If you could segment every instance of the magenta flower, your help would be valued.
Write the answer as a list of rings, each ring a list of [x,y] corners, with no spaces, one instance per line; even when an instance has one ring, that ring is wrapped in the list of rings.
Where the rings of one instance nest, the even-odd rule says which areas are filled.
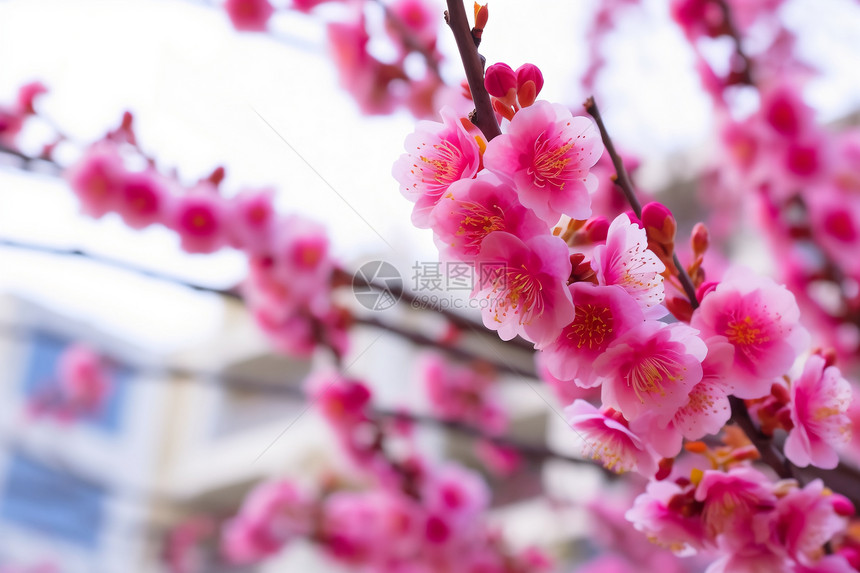
[[[59,360],[58,374],[64,407],[68,409],[68,414],[74,417],[96,414],[104,404],[111,389],[111,380],[103,359],[93,350],[89,347],[81,344],[75,344],[65,350]]]
[[[612,342],[629,330],[641,324],[645,320],[640,308],[624,289],[618,286],[597,286],[590,283],[574,283],[568,287],[573,301],[575,312],[572,322],[565,326],[556,340],[543,349],[544,363],[551,374],[561,380],[572,381],[582,388],[594,387],[601,381],[592,364]]]
[[[722,336],[735,348],[731,374],[727,379],[731,393],[743,399],[759,398],[769,393],[773,379],[786,373],[792,365],[799,353],[808,346],[809,335],[799,322],[800,312],[793,294],[784,287],[767,278],[757,276],[749,270],[736,268],[729,271],[715,290],[704,296],[700,307],[694,312],[691,325],[701,331],[703,337]]]
[[[645,492],[636,498],[631,509],[625,513],[625,518],[632,523],[637,530],[642,532],[655,543],[670,550],[679,555],[691,555],[704,548],[706,541],[703,524],[699,516],[686,511],[686,505],[693,501],[689,493],[672,481],[650,481]]]
[[[539,348],[555,340],[564,327],[574,318],[574,310],[566,283],[571,271],[567,245],[561,238],[550,235],[533,237],[525,242],[512,234],[500,230],[490,234],[484,239],[481,251],[475,262],[478,270],[477,284],[471,296],[487,299],[487,305],[482,308],[483,321],[487,328],[498,331],[502,340],[509,340],[518,334],[535,343]]]
[[[274,272],[276,277],[289,288],[293,296],[303,301],[311,301],[313,310],[320,311],[330,303],[327,295],[330,290],[329,281],[334,265],[329,250],[329,240],[324,227],[316,222],[295,215],[285,218],[279,222],[273,240],[272,251],[275,264]]]
[[[233,247],[255,254],[264,254],[269,251],[276,215],[272,202],[274,192],[271,188],[261,190],[245,190],[231,200],[230,208],[233,214],[227,221],[228,240]]]
[[[808,358],[800,378],[791,385],[790,413],[793,424],[785,443],[785,453],[791,462],[801,467],[811,465],[829,470],[837,466],[839,459],[836,448],[849,442],[851,434],[851,421],[847,413],[852,400],[852,392],[850,384],[841,376],[839,369],[834,366],[826,366],[824,358],[814,353]]]
[[[570,111],[561,106],[544,101],[539,101],[517,113],[511,122],[507,133],[490,140],[484,156],[486,168],[512,183],[519,193],[521,203],[532,210],[549,225],[555,224],[563,214],[582,221],[591,215],[590,195],[597,187],[597,177],[588,170],[598,161],[603,149],[597,129],[589,118],[572,116]]]
[[[701,363],[707,354],[707,348],[694,329],[680,323],[668,325],[655,321],[647,321],[625,333],[612,343],[605,352],[594,361],[594,368],[603,379],[602,400],[605,405],[620,410],[628,420],[633,420],[648,412],[656,415],[659,425],[665,425],[673,418],[677,410],[687,402],[691,389],[701,381],[703,372]]]
[[[287,542],[296,537],[308,534],[311,529],[313,502],[291,482],[285,481],[263,483],[256,487],[246,499],[238,515],[225,525],[222,549],[229,560],[234,563],[252,563],[260,561],[280,551]]]
[[[570,426],[584,442],[583,447],[583,454],[598,460],[608,469],[618,472],[635,471],[646,477],[653,476],[657,469],[657,460],[655,455],[639,437],[630,430],[619,413],[609,410],[603,413],[589,403],[582,400],[577,400],[565,409],[565,416]]]
[[[122,159],[114,146],[109,144],[98,144],[89,148],[80,161],[66,172],[64,176],[73,191],[77,196],[81,204],[82,211],[89,216],[97,218],[115,209],[119,201],[119,195],[121,191],[121,182],[125,172]]]
[[[394,163],[392,174],[400,184],[400,191],[409,200],[415,203],[412,215],[413,224],[420,228],[428,228],[430,224],[430,212],[452,183],[461,179],[470,179],[476,175],[481,161],[481,149],[477,138],[468,132],[462,120],[449,108],[443,108],[441,112],[443,122],[419,121],[415,132],[406,137],[405,146],[406,152]]]
[[[182,249],[190,253],[211,253],[222,247],[226,241],[226,215],[223,200],[211,189],[203,188],[175,200],[167,226],[176,231],[180,238]]]
[[[484,238],[493,231],[506,231],[524,240],[539,235],[549,235],[548,226],[530,210],[520,204],[515,190],[487,172],[481,172],[477,178],[455,181],[430,212],[430,226],[434,231],[437,245],[443,258],[466,261],[472,261],[480,251]]]
[[[717,434],[732,416],[725,381],[725,376],[732,363],[734,348],[720,336],[704,341],[709,351],[702,364],[703,373],[701,381],[692,388],[686,403],[677,410],[673,418],[673,424],[688,440],[697,440],[709,434]]]
[[[495,393],[494,378],[491,373],[472,367],[463,367],[450,364],[436,354],[426,356],[421,365],[421,377],[433,411],[443,419],[454,420],[482,428],[492,433],[501,433],[508,423],[507,416]]]
[[[719,542],[723,547],[740,549],[752,544],[762,544],[769,540],[771,534],[773,511],[776,505],[776,497],[772,491],[770,480],[760,472],[750,467],[735,467],[726,472],[715,470],[705,470],[696,490],[695,497],[696,501],[703,503],[702,517],[708,537]]]
[[[642,308],[646,318],[659,319],[668,312],[661,304],[664,299],[664,287],[662,274],[665,270],[665,266],[656,254],[648,249],[648,241],[645,230],[630,221],[626,214],[622,214],[615,218],[609,228],[605,245],[597,246],[594,250],[591,266],[595,270],[600,284],[610,285],[617,284],[624,288],[637,302]]]
[[[274,11],[274,9],[268,0],[226,0],[224,7],[235,29],[241,31],[264,31],[267,29],[268,21]]]
[[[154,223],[161,222],[171,198],[157,173],[152,171],[125,173],[120,184],[120,190],[116,210],[127,225],[135,229],[141,229]]]
[[[844,515],[840,515],[839,508],[833,503],[850,503],[841,496],[824,491],[823,481],[817,478],[801,489],[795,487],[777,501],[777,514],[776,533],[779,543],[795,561],[810,565],[823,556],[825,544],[845,529],[847,522]]]

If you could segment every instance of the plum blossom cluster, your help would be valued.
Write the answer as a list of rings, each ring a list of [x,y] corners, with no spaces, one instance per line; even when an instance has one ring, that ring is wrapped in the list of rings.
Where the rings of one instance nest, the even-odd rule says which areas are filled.
[[[490,436],[502,435],[509,427],[509,418],[498,393],[496,373],[489,366],[478,364],[461,366],[450,364],[437,354],[429,354],[420,364],[420,375],[431,410],[441,419],[471,426]],[[503,475],[511,473],[520,467],[521,458],[517,451],[485,439],[477,442],[476,453],[487,468]]]
[[[567,420],[583,442],[583,452],[616,472],[635,471],[662,485],[685,444],[720,432],[733,416],[733,400],[754,416],[761,433],[788,432],[784,454],[795,465],[834,468],[850,438],[851,389],[836,367],[822,354],[808,355],[802,375],[792,380],[788,375],[809,350],[810,336],[800,321],[800,308],[788,288],[742,267],[731,267],[719,281],[707,281],[702,267],[709,240],[706,227],[698,224],[689,242],[694,259],[685,269],[675,260],[676,222],[671,212],[657,202],[610,220],[592,214],[591,195],[599,182],[592,171],[603,149],[593,122],[552,103],[519,98],[517,74],[509,66],[491,66],[484,78],[503,132],[488,141],[468,120],[443,109],[441,123],[424,122],[406,139],[405,152],[392,169],[402,194],[414,204],[413,223],[432,230],[441,257],[474,264],[480,279],[471,296],[491,301],[483,311],[484,324],[506,341],[518,335],[534,344],[540,363],[561,397],[574,398],[566,410]],[[786,543],[763,558],[760,538],[733,531],[755,547],[725,544],[713,524],[708,547],[723,554],[710,571],[735,571],[736,562],[783,563],[773,571],[794,571],[818,561],[824,544],[846,527],[844,519],[823,537],[817,523],[815,542],[806,542],[803,558]],[[793,491],[762,476],[762,487],[779,488],[786,507],[823,493],[820,484]],[[733,482],[733,469],[724,463],[693,484],[705,488],[692,497],[701,503],[711,483]],[[713,486],[726,499],[712,506],[715,515],[726,516],[738,502],[732,491],[733,486]],[[744,438],[728,451],[732,465],[760,455]],[[785,526],[774,521],[769,526],[783,535]]]
[[[350,93],[364,114],[388,114],[404,107],[418,117],[430,116],[442,99],[457,93],[443,82],[439,69],[442,55],[437,48],[438,32],[441,22],[441,13],[433,2],[426,0],[398,0],[384,3],[373,0],[346,1],[342,0],[293,0],[288,9],[325,18],[329,52],[337,70],[342,87]],[[234,27],[242,32],[264,32],[270,28],[270,20],[279,8],[267,0],[226,0],[224,7]],[[378,47],[384,44],[390,49],[391,57],[380,60]],[[323,13],[317,7],[325,4],[334,9]],[[384,23],[380,26],[374,23],[380,16]],[[412,65],[421,60],[422,66]]]
[[[83,344],[73,344],[64,350],[58,361],[55,380],[51,380],[50,384],[39,389],[31,398],[28,408],[31,416],[39,418],[47,417],[65,423],[96,417],[103,409],[110,395],[112,387],[111,372],[105,360],[91,348]]]
[[[0,105],[0,146],[13,150],[17,149],[16,140],[26,121],[36,115],[35,101],[38,96],[47,92],[47,88],[41,82],[31,82],[19,88],[16,100],[13,105]]]
[[[158,167],[138,146],[130,113],[125,115],[122,125],[88,148],[78,162],[66,171],[65,177],[79,200],[84,213],[96,219],[113,212],[132,228],[139,229],[160,224],[176,233],[185,252],[197,254],[212,253],[228,247],[241,251],[248,256],[249,274],[244,286],[244,296],[260,327],[279,350],[294,356],[309,356],[318,345],[327,346],[340,355],[347,347],[348,314],[332,302],[331,291],[334,286],[335,266],[325,228],[321,225],[297,215],[282,215],[275,210],[273,189],[245,189],[233,196],[222,195],[220,184],[224,177],[224,168],[218,168],[208,177],[188,186]]]
[[[345,378],[332,371],[316,373],[306,384],[321,414],[330,424],[349,457],[375,487],[360,489],[328,486],[315,493],[286,480],[262,484],[248,496],[239,514],[224,526],[223,550],[228,558],[237,563],[256,563],[283,550],[291,540],[301,537],[314,541],[333,561],[365,571],[398,573],[408,571],[444,572],[448,571],[518,573],[546,570],[547,559],[534,549],[514,553],[506,545],[500,534],[486,523],[484,515],[490,504],[490,492],[479,474],[454,465],[434,465],[421,458],[412,447],[405,456],[394,457],[388,442],[398,436],[408,438],[409,429],[398,419],[388,425],[375,418],[371,406],[372,392],[362,381]]]
[[[693,469],[691,477],[651,482],[626,515],[633,524],[655,542],[679,554],[713,553],[720,557],[707,568],[708,573],[772,571],[777,572],[852,572],[859,566],[857,541],[844,535],[849,518],[854,516],[854,507],[847,499],[824,488],[820,479],[801,487],[793,479],[775,482],[750,465],[738,464],[726,469]]]

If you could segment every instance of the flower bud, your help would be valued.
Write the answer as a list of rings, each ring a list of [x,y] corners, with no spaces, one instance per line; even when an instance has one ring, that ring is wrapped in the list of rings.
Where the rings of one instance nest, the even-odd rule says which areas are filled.
[[[649,239],[667,247],[673,244],[677,227],[675,219],[670,210],[663,205],[657,202],[652,202],[647,204],[643,207],[641,220],[646,231]]]
[[[610,224],[606,218],[602,216],[598,216],[589,220],[585,225],[583,230],[589,243],[596,244],[605,242],[607,237]]]
[[[541,72],[537,66],[528,63],[522,65],[516,70],[517,86],[518,91],[522,90],[525,84],[530,81],[534,83],[535,96],[540,93],[544,84],[544,79]]]
[[[474,27],[478,30],[482,30],[486,27],[488,20],[488,4],[481,5],[476,2],[474,4],[474,9],[475,23]]]
[[[719,283],[714,281],[706,282],[700,285],[696,292],[696,296],[697,300],[701,303],[706,295],[715,290]]]
[[[706,252],[709,246],[709,233],[707,228],[703,223],[699,222],[694,227],[691,236],[691,247],[693,252],[696,257],[703,256]]]
[[[490,95],[499,98],[505,98],[510,90],[517,88],[517,76],[511,67],[504,63],[497,63],[488,67],[485,73],[484,83],[486,88]]]

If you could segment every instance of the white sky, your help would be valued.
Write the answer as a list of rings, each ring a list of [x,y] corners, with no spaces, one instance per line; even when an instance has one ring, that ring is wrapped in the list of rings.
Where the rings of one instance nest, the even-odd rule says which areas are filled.
[[[341,260],[383,257],[401,261],[434,259],[430,232],[414,230],[409,223],[410,205],[399,194],[389,171],[415,121],[408,114],[362,119],[349,97],[338,89],[335,71],[325,57],[323,31],[316,18],[280,12],[272,24],[282,42],[265,35],[235,33],[220,9],[181,0],[0,0],[0,101],[9,101],[21,83],[39,78],[52,89],[40,108],[70,135],[89,142],[117,123],[123,110],[132,109],[142,144],[166,166],[179,166],[189,182],[209,172],[216,164],[226,164],[228,194],[244,186],[275,186],[280,210],[300,212],[327,223]],[[616,142],[648,159],[700,143],[708,128],[708,105],[699,90],[680,32],[668,21],[662,0],[643,0],[648,9],[626,20],[611,40],[610,71],[600,85],[601,108]],[[0,292],[26,292],[41,301],[156,349],[166,349],[210,333],[219,316],[217,300],[95,265],[0,250]],[[226,287],[242,277],[243,261],[235,252],[203,257],[181,254],[176,238],[162,229],[132,232],[111,216],[96,222],[77,216],[75,200],[59,181],[0,168],[0,236],[86,249],[135,262],[196,282]],[[575,82],[583,67],[586,0],[492,0],[490,22],[482,49],[490,62],[536,63],[547,78],[543,98],[573,104],[584,99]],[[830,119],[860,106],[856,43],[860,33],[857,3],[850,0],[795,0],[791,21],[812,25],[803,47],[825,65],[828,77],[808,94]],[[339,193],[334,192],[256,116],[256,109]],[[441,38],[445,51],[454,54],[453,41],[444,29]],[[454,78],[460,73],[456,59],[445,70]],[[376,231],[399,250],[394,254],[376,235]],[[367,222],[362,221],[338,195],[342,195]],[[815,21],[807,22],[814,5]]]

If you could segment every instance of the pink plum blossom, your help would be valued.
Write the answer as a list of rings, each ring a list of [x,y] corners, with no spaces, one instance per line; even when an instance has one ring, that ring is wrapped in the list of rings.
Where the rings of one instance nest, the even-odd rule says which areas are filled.
[[[825,492],[822,480],[816,479],[802,488],[794,488],[778,500],[776,508],[777,514],[776,532],[779,543],[794,560],[810,565],[824,555],[824,545],[845,529],[847,522],[845,516],[838,513],[834,503],[849,503],[841,495]]]
[[[841,375],[839,369],[834,366],[826,366],[825,359],[816,353],[808,358],[802,374],[791,386],[790,414],[793,426],[785,443],[785,455],[795,464],[801,467],[805,467],[810,464],[825,469],[834,469],[840,460],[835,448],[849,443],[851,432],[851,421],[847,414],[852,398],[851,386]]]
[[[605,285],[619,284],[633,297],[642,308],[646,318],[659,319],[668,312],[661,304],[664,299],[663,278],[661,274],[665,271],[665,266],[656,254],[648,249],[648,241],[646,231],[631,221],[625,213],[615,218],[609,228],[605,245],[597,246],[594,250],[591,264],[597,275],[599,283]]]
[[[598,161],[603,149],[599,134],[592,120],[585,117],[575,117],[562,106],[544,101],[537,101],[531,106],[520,110],[511,121],[508,131],[489,142],[484,157],[485,166],[500,177],[512,182],[519,194],[521,203],[532,210],[549,225],[555,224],[563,214],[582,221],[591,215],[590,195],[597,188],[597,177],[588,170]]]
[[[493,231],[506,231],[524,240],[537,235],[550,234],[547,225],[530,210],[520,205],[515,189],[484,170],[476,178],[454,181],[430,213],[430,226],[433,230],[442,258],[472,262],[480,251],[484,238]]]
[[[808,345],[809,335],[799,322],[800,312],[793,294],[784,287],[767,278],[760,277],[746,269],[734,268],[727,272],[722,282],[702,300],[701,306],[694,312],[691,325],[700,330],[703,337],[723,336],[735,349],[731,372],[727,380],[732,394],[745,399],[759,398],[769,393],[773,379],[786,373],[797,357]]]
[[[751,544],[763,544],[769,539],[776,500],[769,479],[759,471],[749,467],[742,466],[733,468],[726,472],[715,470],[705,470],[696,489],[695,496],[696,501],[703,503],[702,516],[707,535],[710,539],[718,541],[728,548],[739,550]]]
[[[691,389],[701,381],[703,372],[701,364],[707,353],[707,348],[694,329],[680,323],[668,325],[655,321],[646,321],[626,332],[609,345],[606,351],[594,361],[594,368],[604,380],[602,387],[602,400],[605,405],[620,410],[628,420],[633,420],[647,412],[657,415],[660,422],[663,426],[672,419],[679,408],[687,403]]]
[[[703,548],[706,540],[704,527],[699,515],[692,514],[683,507],[693,501],[689,492],[683,489],[675,482],[667,481],[653,481],[648,484],[646,491],[637,497],[625,516],[638,530],[643,532],[654,542],[671,550],[678,555],[690,555]]]
[[[228,240],[232,246],[253,254],[266,254],[269,250],[276,217],[273,201],[274,190],[270,189],[261,190],[244,190],[231,200],[229,207],[233,215],[227,219]]]
[[[264,483],[256,487],[245,500],[239,514],[225,525],[222,549],[226,556],[234,563],[253,563],[279,552],[287,542],[293,538],[310,533],[312,514],[312,500],[293,483],[289,481],[276,481]]]
[[[125,172],[122,159],[117,151],[116,147],[110,144],[96,144],[88,149],[78,163],[68,169],[64,176],[81,204],[81,210],[87,215],[97,218],[115,209],[118,206],[121,182]]]
[[[401,193],[409,200],[415,203],[412,215],[413,224],[421,229],[430,227],[430,212],[454,181],[473,178],[478,171],[481,160],[481,148],[474,135],[469,132],[460,118],[449,108],[441,110],[442,122],[419,121],[415,131],[406,138],[404,146],[407,152],[396,161],[393,167],[393,176],[400,184]]]
[[[731,417],[731,409],[724,380],[733,358],[734,349],[722,336],[704,341],[709,351],[702,364],[703,375],[701,381],[692,388],[686,403],[677,410],[671,422],[688,440],[697,440],[709,434],[713,435],[718,433]]]
[[[312,308],[317,309],[328,301],[329,281],[334,265],[330,252],[329,238],[323,226],[306,218],[294,215],[280,221],[274,234],[272,244],[272,252],[275,264],[274,273],[284,284],[288,285],[294,297],[298,297],[297,302],[311,301]]]
[[[168,226],[179,235],[182,249],[190,253],[211,253],[222,247],[226,241],[226,214],[224,202],[214,189],[203,187],[175,200],[169,217]]]
[[[598,460],[608,469],[618,472],[635,471],[647,477],[651,476],[657,471],[657,457],[644,442],[630,430],[619,413],[612,411],[602,412],[589,403],[582,400],[577,400],[565,409],[565,416],[570,426],[583,441],[583,454]]]
[[[60,358],[58,369],[58,375],[66,407],[79,414],[94,414],[103,406],[111,387],[110,378],[102,358],[88,346],[80,344],[75,344],[66,349]]]
[[[641,309],[621,286],[601,286],[579,282],[568,286],[576,313],[573,320],[565,326],[556,340],[543,349],[544,363],[551,374],[562,381],[574,381],[576,385],[584,388],[595,387],[601,380],[593,366],[594,361],[602,354],[611,343],[626,332],[642,323],[644,319]]]
[[[558,237],[550,235],[533,237],[524,241],[507,232],[495,231],[484,238],[481,251],[476,260],[478,271],[478,280],[472,296],[484,298],[490,303],[482,308],[483,321],[487,328],[498,331],[502,340],[509,340],[519,334],[541,347],[555,340],[564,327],[574,318],[574,310],[566,283],[571,271],[567,244]]]
[[[224,7],[235,29],[242,31],[264,31],[267,29],[268,21],[274,11],[274,9],[268,0],[226,0]]]
[[[435,470],[425,481],[422,493],[422,500],[430,515],[441,521],[451,534],[459,536],[466,535],[489,506],[490,494],[488,487],[478,474],[454,465],[447,465]]]
[[[159,174],[154,171],[149,170],[141,172],[128,172],[121,178],[118,200],[116,204],[116,211],[127,225],[135,229],[141,229],[155,223],[161,222],[170,202],[171,198]]]

